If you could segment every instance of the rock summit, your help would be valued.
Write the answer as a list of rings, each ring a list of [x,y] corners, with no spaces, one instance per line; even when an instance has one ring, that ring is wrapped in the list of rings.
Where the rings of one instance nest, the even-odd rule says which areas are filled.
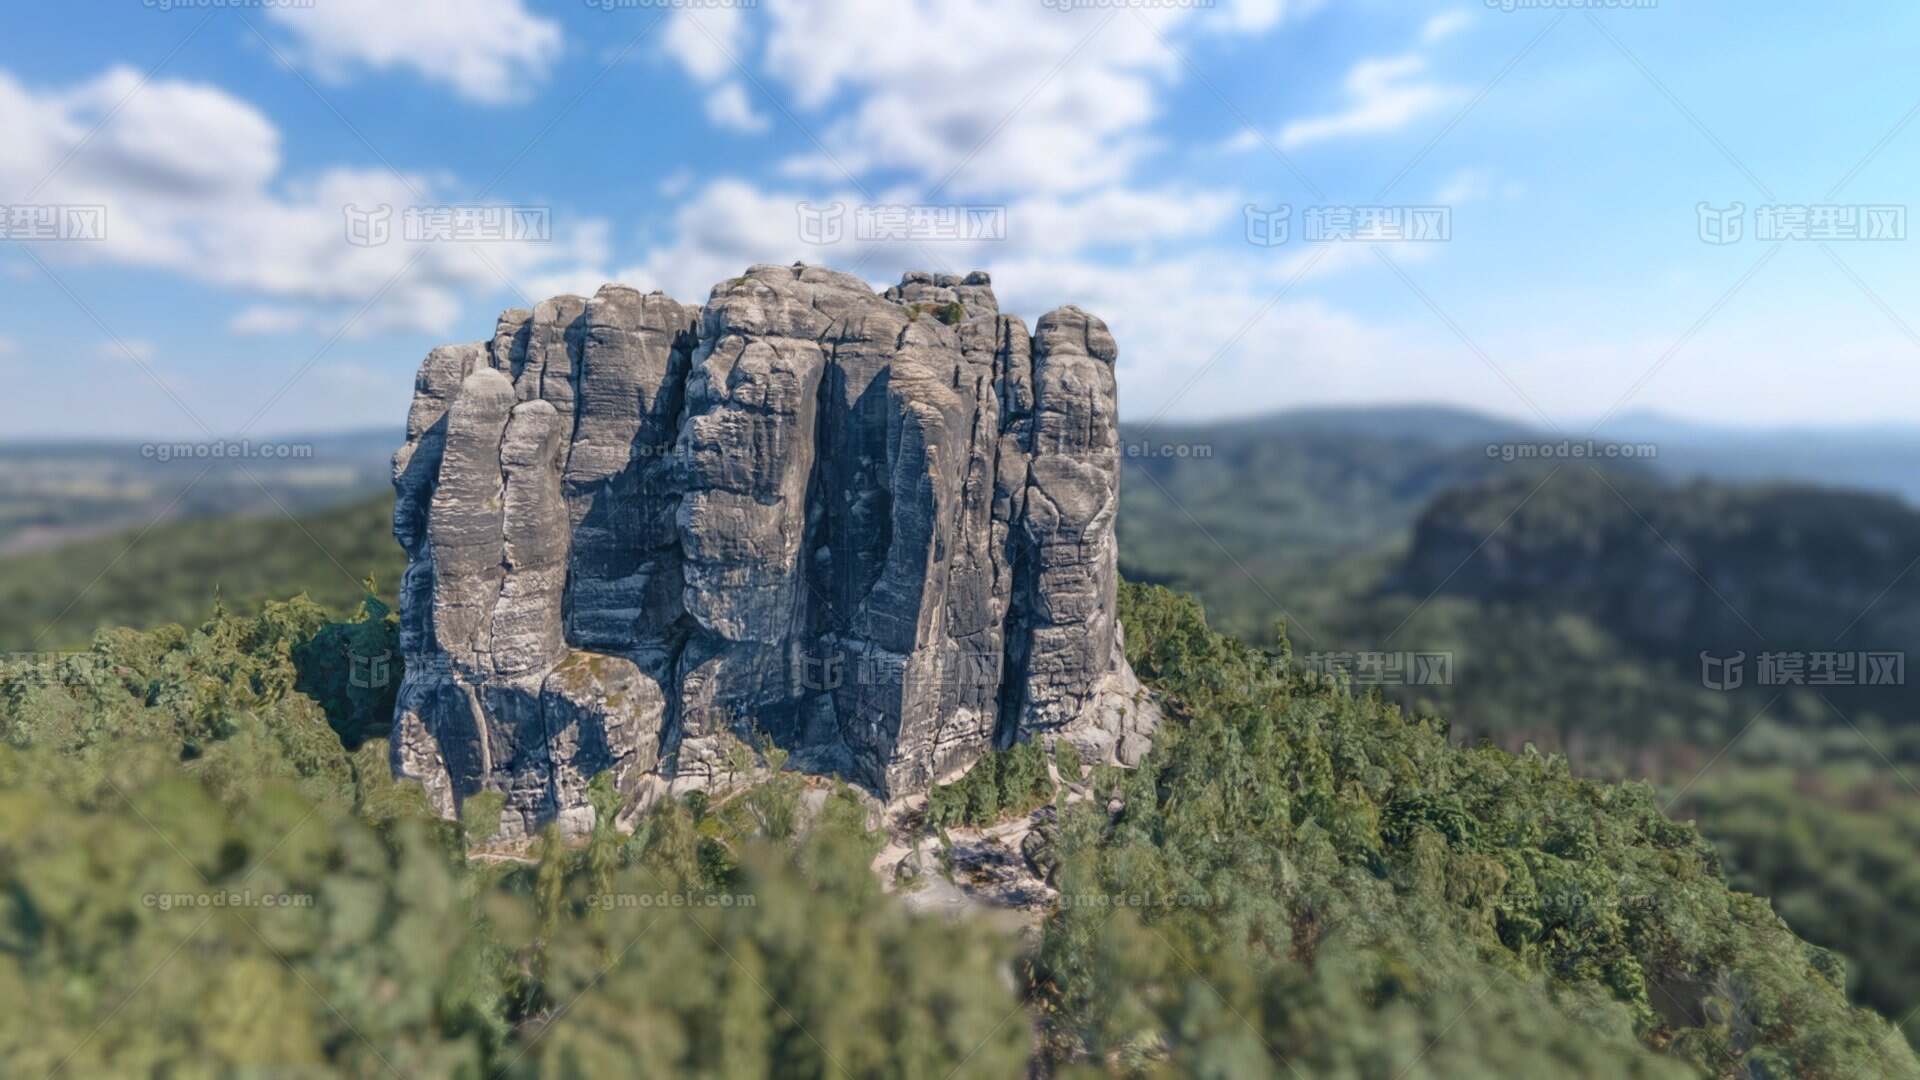
[[[394,458],[395,532],[409,559],[399,603],[404,664],[392,743],[395,774],[423,782],[441,814],[483,789],[505,795],[501,837],[527,837],[554,821],[568,834],[592,827],[588,780],[607,770],[624,798],[711,784],[731,771],[740,742],[767,741],[788,751],[792,767],[843,776],[885,799],[922,790],[1016,740],[1066,741],[1089,761],[1134,762],[1158,717],[1126,663],[1116,616],[1118,453],[1114,340],[1101,320],[1071,305],[1041,316],[1034,329],[1000,312],[987,275],[912,274],[880,294],[852,275],[815,267],[761,265],[715,287],[702,308],[617,284],[503,313],[488,341],[432,349],[419,370],[404,445]]]

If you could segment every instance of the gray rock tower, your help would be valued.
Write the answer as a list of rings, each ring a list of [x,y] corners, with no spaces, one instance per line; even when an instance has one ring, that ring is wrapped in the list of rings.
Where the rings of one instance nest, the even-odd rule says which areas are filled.
[[[702,309],[619,285],[503,313],[489,342],[434,348],[419,370],[405,444],[394,458],[395,532],[409,559],[399,604],[405,669],[392,741],[395,774],[422,781],[443,815],[481,789],[504,793],[503,837],[523,837],[556,820],[569,833],[592,826],[586,783],[605,769],[629,798],[649,783],[678,789],[712,782],[733,739],[765,737],[792,751],[795,767],[841,774],[886,798],[921,790],[1015,740],[1066,740],[1090,760],[1136,761],[1158,717],[1125,661],[1115,614],[1118,447],[1113,339],[1100,319],[1071,306],[1043,315],[1031,336],[1020,319],[1000,314],[987,276],[911,273],[881,296],[854,276],[808,266],[761,266],[716,287]]]

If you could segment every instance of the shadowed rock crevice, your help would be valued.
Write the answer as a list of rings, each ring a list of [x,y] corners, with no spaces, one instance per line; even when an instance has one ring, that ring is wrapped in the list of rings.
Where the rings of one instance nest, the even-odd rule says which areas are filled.
[[[1089,760],[1136,761],[1158,717],[1125,664],[1115,612],[1118,462],[1113,339],[1099,319],[1069,306],[1043,316],[1031,336],[1022,320],[1001,314],[986,275],[911,274],[881,295],[850,275],[801,266],[759,266],[718,286],[701,309],[618,285],[503,313],[489,342],[433,349],[419,371],[405,445],[395,457],[395,533],[410,559],[400,598],[406,673],[395,710],[394,770],[424,782],[442,814],[481,789],[504,793],[503,835],[511,840],[556,821],[568,833],[592,826],[586,782],[607,769],[625,796],[707,785],[730,773],[739,740],[770,739],[791,751],[794,767],[843,775],[888,798],[962,772],[989,749],[1022,740],[1067,741]]]

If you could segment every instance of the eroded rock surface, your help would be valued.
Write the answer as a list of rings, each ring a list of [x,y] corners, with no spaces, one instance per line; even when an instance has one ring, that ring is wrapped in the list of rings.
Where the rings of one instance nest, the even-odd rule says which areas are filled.
[[[702,309],[616,285],[503,313],[489,342],[435,348],[420,368],[405,444],[395,457],[395,532],[410,560],[400,594],[405,665],[392,745],[395,773],[423,781],[442,814],[482,789],[504,793],[503,837],[527,836],[553,821],[570,833],[592,827],[586,783],[603,770],[629,798],[646,785],[701,786],[732,770],[740,740],[768,739],[792,752],[796,767],[843,775],[885,797],[919,791],[1018,739],[1066,740],[1090,760],[1137,760],[1158,718],[1125,661],[1115,614],[1118,457],[1113,339],[1100,319],[1070,306],[1042,316],[1034,332],[999,311],[987,277],[913,273],[881,295],[853,276],[799,265],[757,267],[716,287]]]

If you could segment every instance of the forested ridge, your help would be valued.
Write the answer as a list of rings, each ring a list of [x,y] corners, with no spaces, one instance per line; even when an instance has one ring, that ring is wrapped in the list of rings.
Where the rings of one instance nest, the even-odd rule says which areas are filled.
[[[1597,1076],[1908,1076],[1920,1070],[1894,1026],[1848,1002],[1839,958],[1794,936],[1765,900],[1730,889],[1713,846],[1661,812],[1649,787],[1577,779],[1560,758],[1452,745],[1444,721],[1413,715],[1207,628],[1196,603],[1154,587],[1127,586],[1121,603],[1131,661],[1169,705],[1165,733],[1140,768],[1078,778],[1107,799],[1068,801],[1041,772],[1038,795],[1057,801],[1055,908],[1032,937],[909,915],[869,868],[880,843],[863,798],[783,772],[728,798],[673,801],[640,816],[631,835],[603,827],[579,847],[547,842],[532,862],[464,857],[498,808],[474,798],[458,825],[431,819],[417,790],[392,783],[380,731],[390,689],[355,676],[353,661],[391,646],[393,618],[375,602],[344,621],[304,599],[214,615],[197,627],[104,631],[84,654],[21,663],[0,678],[1,997],[0,1056],[14,1073],[231,1075],[265,1067],[311,1066],[315,1075],[592,1075],[638,1063],[689,1075],[1010,1076],[1034,1062],[1056,1075]],[[989,775],[1034,785],[1033,769],[988,763]]]

